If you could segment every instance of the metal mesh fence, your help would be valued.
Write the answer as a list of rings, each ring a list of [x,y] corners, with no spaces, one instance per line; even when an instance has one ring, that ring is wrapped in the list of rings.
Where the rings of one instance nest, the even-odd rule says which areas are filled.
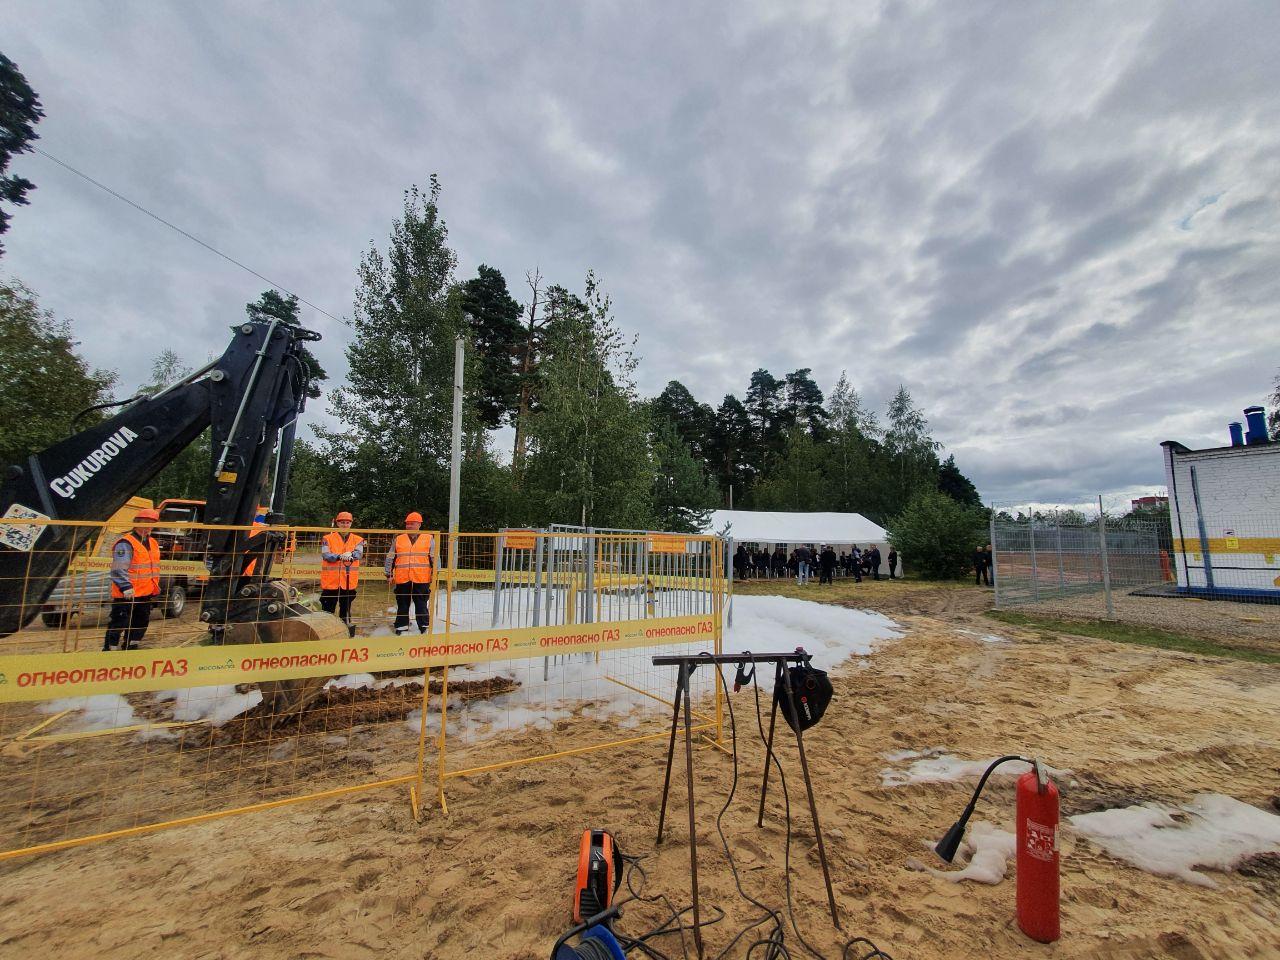
[[[496,534],[429,534],[432,576],[411,598],[386,570],[387,557],[404,531],[352,530],[362,542],[359,558],[323,564],[320,544],[333,530],[272,527],[271,567],[265,578],[239,578],[226,603],[258,605],[219,634],[210,630],[208,533],[216,528],[192,523],[165,525],[158,569],[159,592],[142,608],[134,641],[103,650],[122,602],[110,589],[112,547],[129,525],[90,524],[50,594],[26,572],[39,566],[45,537],[30,520],[0,525],[5,550],[26,552],[19,575],[0,581],[0,602],[18,628],[0,639],[0,857],[379,786],[412,785],[417,809],[443,798],[448,777],[667,735],[672,673],[651,667],[654,652],[718,648],[725,582],[723,542],[714,537],[602,531],[506,531]],[[718,695],[709,673],[694,692],[702,731],[717,736]],[[291,614],[282,620],[271,604],[286,604]]]
[[[1145,515],[1140,510],[1111,516],[1097,508],[995,507],[990,525],[991,569],[987,572],[994,587],[997,607],[1009,607],[1065,598],[1096,597],[1100,605],[1109,605],[1113,591],[1130,592],[1137,588],[1158,588],[1173,581],[1168,517],[1161,515]],[[984,579],[983,572],[975,569],[975,579]]]

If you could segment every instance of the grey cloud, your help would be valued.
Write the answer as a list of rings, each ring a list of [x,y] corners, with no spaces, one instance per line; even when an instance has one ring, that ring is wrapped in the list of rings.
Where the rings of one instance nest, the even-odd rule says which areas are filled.
[[[676,377],[708,403],[744,390],[751,370],[809,367],[828,391],[843,367],[870,403],[882,404],[902,381],[924,407],[942,440],[989,497],[1064,500],[1160,482],[1159,431],[1215,437],[1224,416],[1270,383],[1280,340],[1271,312],[1280,284],[1280,241],[1268,197],[1279,152],[1275,13],[1268,2],[1150,8],[1100,3],[1054,7],[969,4],[647,6],[320,4],[298,11],[238,4],[121,9],[17,0],[5,52],[21,64],[49,108],[41,143],[338,315],[350,313],[357,260],[371,239],[382,247],[404,188],[438,171],[462,277],[482,261],[500,267],[519,298],[526,269],[571,286],[596,267],[625,328],[640,333],[641,388],[651,394]],[[74,317],[88,357],[135,384],[166,345],[199,363],[264,285],[33,157],[18,166],[38,183],[32,206],[18,211],[0,270],[26,279],[57,314]],[[307,311],[305,320],[325,333],[319,357],[337,380],[344,372],[342,325]],[[1177,226],[1206,196],[1224,199]]]

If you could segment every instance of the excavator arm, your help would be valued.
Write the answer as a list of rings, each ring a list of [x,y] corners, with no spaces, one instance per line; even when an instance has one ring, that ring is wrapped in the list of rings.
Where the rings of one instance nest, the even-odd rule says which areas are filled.
[[[319,339],[319,334],[277,321],[241,323],[221,358],[153,396],[137,399],[112,417],[7,468],[0,491],[0,573],[0,637],[17,631],[32,619],[64,573],[71,558],[99,531],[95,525],[4,526],[4,518],[20,517],[66,521],[100,521],[110,516],[207,428],[211,427],[212,449],[205,521],[212,524],[248,526],[254,518],[274,458],[276,465],[271,503],[273,514],[282,513],[295,425],[306,398],[306,377],[299,356],[301,342]],[[210,579],[202,603],[202,619],[216,629],[238,613],[232,595],[237,583],[238,531],[212,530],[209,537]],[[269,553],[263,560],[259,578],[268,573]]]

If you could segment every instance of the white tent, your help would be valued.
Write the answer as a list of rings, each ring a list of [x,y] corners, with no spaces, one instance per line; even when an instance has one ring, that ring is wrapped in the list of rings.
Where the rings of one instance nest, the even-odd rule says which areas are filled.
[[[854,544],[864,548],[872,544],[878,545],[886,553],[887,535],[884,529],[857,513],[818,512],[782,512],[731,510],[718,510],[713,512],[706,532],[731,536],[736,542],[793,545],[804,544],[842,546]]]

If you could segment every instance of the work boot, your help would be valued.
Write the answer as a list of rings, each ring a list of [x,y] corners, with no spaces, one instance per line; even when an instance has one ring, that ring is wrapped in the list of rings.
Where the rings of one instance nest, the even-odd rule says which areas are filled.
[[[354,638],[356,631],[356,627],[352,624],[348,624],[348,632],[349,638]]]

